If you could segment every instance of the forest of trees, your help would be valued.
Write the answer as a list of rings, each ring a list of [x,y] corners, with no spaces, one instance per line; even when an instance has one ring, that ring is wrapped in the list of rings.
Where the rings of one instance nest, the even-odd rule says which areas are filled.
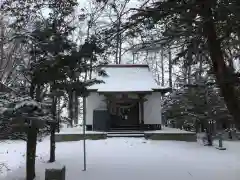
[[[239,75],[238,71],[239,65],[239,39],[239,19],[240,17],[238,12],[240,3],[236,1],[217,1],[213,0],[207,1],[152,1],[139,8],[134,8],[135,13],[130,17],[130,21],[126,23],[124,29],[130,30],[135,36],[145,31],[152,30],[157,31],[159,39],[155,38],[153,42],[162,45],[165,49],[171,48],[172,52],[176,53],[169,66],[177,65],[181,71],[176,76],[178,87],[173,87],[174,92],[167,97],[164,106],[166,119],[170,118],[179,123],[180,119],[190,119],[194,120],[193,124],[202,119],[208,121],[207,119],[218,123],[220,119],[224,119],[228,125],[235,124],[239,128],[239,110],[240,106],[239,97]]]
[[[172,87],[172,91],[163,97],[163,115],[166,124],[169,123],[178,128],[187,127],[198,131],[199,126],[207,129],[209,123],[220,124],[218,128],[240,127],[239,55],[240,49],[239,37],[240,33],[240,3],[236,0],[184,0],[180,1],[166,0],[146,0],[137,2],[133,0],[90,0],[83,3],[76,0],[41,0],[37,1],[29,0],[5,0],[1,3],[0,20],[0,73],[1,87],[0,103],[1,109],[0,134],[1,138],[20,138],[27,141],[27,180],[32,180],[35,176],[35,155],[37,138],[50,133],[51,148],[49,162],[55,161],[55,144],[54,133],[60,129],[61,121],[72,126],[84,118],[86,105],[87,87],[95,83],[102,83],[92,77],[93,72],[98,70],[99,65],[109,63],[148,63],[159,85]],[[63,110],[67,109],[67,115],[63,116]]]

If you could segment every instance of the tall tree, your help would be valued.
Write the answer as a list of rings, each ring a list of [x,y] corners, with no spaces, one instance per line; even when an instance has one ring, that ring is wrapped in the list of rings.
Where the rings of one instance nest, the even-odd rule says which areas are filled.
[[[227,62],[224,55],[227,47],[235,48],[236,44],[232,44],[238,33],[239,23],[239,16],[236,11],[240,6],[239,2],[235,1],[221,1],[211,0],[195,1],[191,0],[185,1],[172,1],[169,0],[165,1],[157,1],[144,8],[136,9],[137,13],[130,19],[135,21],[129,22],[126,27],[132,28],[136,28],[136,25],[141,28],[140,24],[162,24],[163,26],[161,33],[164,40],[165,38],[165,44],[174,45],[178,40],[178,44],[182,44],[183,49],[181,55],[182,56],[189,52],[193,55],[192,47],[195,47],[207,50],[208,56],[211,60],[210,64],[212,67],[212,71],[215,75],[216,81],[220,87],[221,93],[230,112],[234,118],[236,123],[239,124],[240,112],[240,108],[239,93],[236,87],[236,85],[239,81],[234,72],[232,71]]]
[[[50,147],[50,162],[55,161],[55,141],[54,136],[56,129],[56,119],[57,99],[60,91],[64,91],[65,93],[76,92],[76,96],[81,96],[86,95],[86,87],[99,82],[95,79],[87,80],[80,79],[93,67],[89,60],[92,56],[94,62],[97,62],[97,54],[102,53],[103,49],[97,36],[92,36],[83,44],[79,45],[72,41],[70,36],[74,31],[75,27],[70,25],[68,22],[68,17],[74,10],[74,8],[77,4],[77,0],[63,0],[65,1],[51,0],[36,1],[31,2],[26,0],[21,2],[13,0],[5,1],[4,7],[16,20],[13,24],[13,28],[17,29],[21,28],[21,25],[28,21],[29,14],[36,18],[29,31],[21,34],[18,34],[14,37],[24,39],[23,43],[30,46],[28,53],[29,55],[30,65],[25,70],[29,80],[29,95],[38,102],[43,101],[42,92],[45,87],[48,87],[48,95],[52,100],[51,113],[55,122],[50,124],[51,130]],[[27,161],[28,166],[27,171],[27,180],[32,180],[35,176],[35,159],[37,130],[33,128],[29,131],[28,142],[33,142],[26,148],[29,155]],[[49,14],[47,18],[43,20],[40,18],[42,9],[48,8]],[[17,8],[14,6],[18,4]]]

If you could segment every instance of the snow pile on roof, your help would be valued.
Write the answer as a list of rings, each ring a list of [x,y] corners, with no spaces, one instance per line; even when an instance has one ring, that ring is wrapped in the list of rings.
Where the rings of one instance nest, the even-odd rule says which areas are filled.
[[[88,88],[88,89],[92,90],[96,90],[99,92],[140,92],[153,91],[153,89],[165,89],[162,87],[157,85],[151,72],[149,69],[148,65],[107,65],[102,68],[106,71],[107,76],[103,77],[97,77],[97,79],[102,80],[106,83],[96,84]]]

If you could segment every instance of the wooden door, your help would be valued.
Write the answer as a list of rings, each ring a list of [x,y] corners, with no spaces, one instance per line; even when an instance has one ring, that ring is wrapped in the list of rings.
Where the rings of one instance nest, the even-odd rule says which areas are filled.
[[[127,122],[128,120],[129,125],[139,125],[139,103],[136,103],[136,105],[130,108],[130,112],[129,110],[127,117],[128,116]]]
[[[112,123],[112,127],[130,126],[138,125],[139,123],[139,103],[136,103],[135,105],[129,108],[117,108],[117,112],[120,112],[112,117],[111,119]],[[122,105],[126,106],[129,104],[124,104]]]

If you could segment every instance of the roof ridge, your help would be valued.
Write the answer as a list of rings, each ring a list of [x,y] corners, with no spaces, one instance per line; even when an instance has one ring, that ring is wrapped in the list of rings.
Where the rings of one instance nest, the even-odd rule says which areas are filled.
[[[105,65],[100,65],[100,67],[105,67],[120,68],[129,68],[133,67],[134,69],[134,67],[138,68],[136,67],[145,68],[149,68],[148,64],[109,64]]]

